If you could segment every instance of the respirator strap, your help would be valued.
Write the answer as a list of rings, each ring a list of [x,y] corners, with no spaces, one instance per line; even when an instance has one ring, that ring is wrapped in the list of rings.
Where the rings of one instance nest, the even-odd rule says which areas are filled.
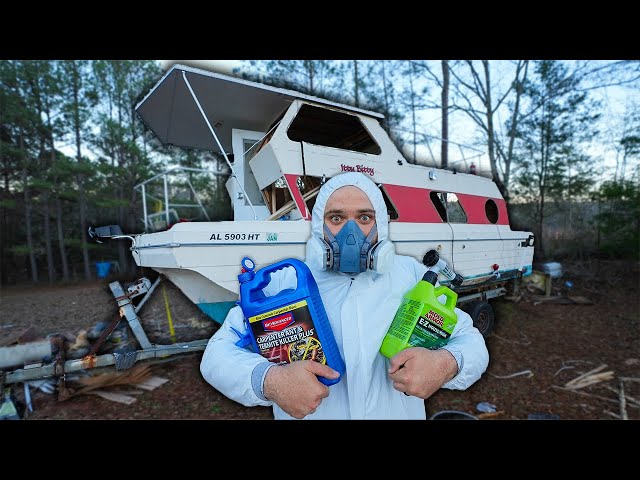
[[[332,270],[334,265],[339,265],[340,251],[339,244],[335,237],[328,228],[326,224],[323,223],[324,232],[326,236],[327,240],[323,240],[327,247],[327,269]]]
[[[372,240],[377,234],[377,224],[374,224],[369,234],[366,238],[362,246],[360,254],[360,259],[361,271],[365,271],[368,267],[368,263],[369,253],[371,249],[372,244]]]

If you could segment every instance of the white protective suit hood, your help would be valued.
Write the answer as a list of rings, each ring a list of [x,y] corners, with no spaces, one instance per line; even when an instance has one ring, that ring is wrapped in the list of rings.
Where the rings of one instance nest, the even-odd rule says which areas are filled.
[[[387,209],[381,192],[376,184],[363,173],[355,172],[346,172],[337,175],[328,180],[320,189],[312,212],[312,224],[311,235],[306,247],[306,262],[313,270],[324,270],[326,266],[326,254],[323,242],[324,234],[323,228],[325,207],[329,198],[337,189],[347,186],[355,186],[364,192],[369,199],[374,209],[376,217],[376,225],[378,237],[378,243],[372,247],[371,252],[375,257],[374,270],[379,273],[384,273],[390,270],[395,254],[395,249],[393,245],[388,239],[388,226],[389,222]]]

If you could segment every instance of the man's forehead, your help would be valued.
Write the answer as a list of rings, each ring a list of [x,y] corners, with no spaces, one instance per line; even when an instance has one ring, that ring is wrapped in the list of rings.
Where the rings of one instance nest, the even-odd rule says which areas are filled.
[[[355,186],[349,185],[340,188],[334,191],[328,198],[325,208],[325,212],[331,209],[343,209],[351,207],[351,209],[366,209],[373,210],[373,206],[369,198],[364,191]]]

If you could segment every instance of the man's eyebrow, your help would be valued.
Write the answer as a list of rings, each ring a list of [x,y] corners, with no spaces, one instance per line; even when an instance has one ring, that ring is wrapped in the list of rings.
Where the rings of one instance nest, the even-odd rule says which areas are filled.
[[[334,208],[329,210],[325,211],[325,216],[336,214],[345,214],[345,209],[340,209]],[[367,208],[365,209],[360,209],[356,211],[356,213],[361,214],[369,214],[373,216],[375,216],[375,211],[376,210]]]
[[[344,214],[345,211],[342,209],[334,209],[336,208],[329,210],[325,211],[325,216],[335,214]]]

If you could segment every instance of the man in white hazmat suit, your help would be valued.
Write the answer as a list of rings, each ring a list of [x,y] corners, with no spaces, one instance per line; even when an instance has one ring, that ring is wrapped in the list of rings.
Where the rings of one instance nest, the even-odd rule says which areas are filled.
[[[319,383],[317,376],[335,379],[340,375],[328,366],[307,359],[278,366],[258,354],[237,346],[238,333],[246,330],[242,311],[238,305],[230,310],[223,325],[211,338],[203,355],[200,370],[206,381],[229,398],[246,406],[273,406],[275,419],[426,419],[424,400],[440,388],[464,390],[478,380],[488,366],[488,353],[483,337],[473,325],[469,315],[456,307],[458,321],[448,343],[438,351],[415,347],[403,350],[389,360],[378,351],[405,293],[420,281],[427,268],[412,257],[396,255],[393,245],[388,239],[388,213],[381,193],[375,183],[361,173],[347,172],[332,177],[320,188],[312,214],[312,234],[307,244],[306,261],[314,276],[340,353],[347,368],[340,381],[330,386]],[[272,295],[286,288],[295,288],[295,269],[287,268],[273,273],[264,294]]]

